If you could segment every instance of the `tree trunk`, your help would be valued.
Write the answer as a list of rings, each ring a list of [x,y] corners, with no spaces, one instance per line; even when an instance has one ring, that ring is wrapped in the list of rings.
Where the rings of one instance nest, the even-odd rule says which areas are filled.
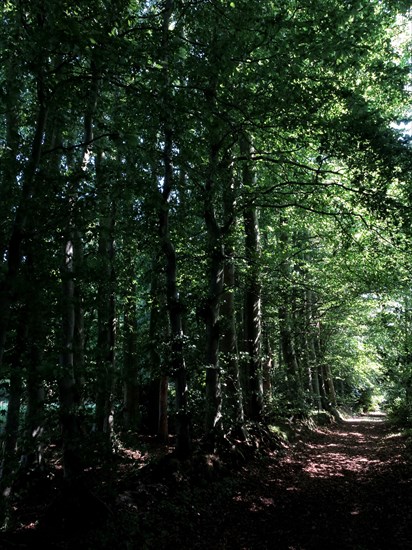
[[[210,247],[211,253],[209,271],[209,296],[207,301],[206,320],[206,352],[205,356],[206,372],[206,400],[205,429],[207,437],[214,439],[214,436],[221,431],[221,406],[222,402],[219,357],[219,323],[220,301],[223,289],[223,263],[224,259],[223,246],[217,243],[215,239],[211,239]]]
[[[16,453],[20,423],[20,411],[24,377],[23,373],[24,367],[24,357],[27,351],[27,336],[28,332],[27,327],[27,308],[22,308],[18,314],[19,316],[16,337],[12,353],[10,355],[10,379],[8,404],[5,427],[5,433],[3,451],[2,476],[6,476],[11,473],[13,468],[10,465],[16,461],[17,455]]]
[[[74,371],[81,398],[85,381],[84,380],[84,371],[85,367],[84,354],[85,341],[84,318],[83,296],[79,285],[75,283],[74,292],[74,309],[75,321],[73,343],[74,365]],[[80,231],[75,230],[73,234],[73,250],[74,256],[73,260],[76,267],[76,277],[79,278],[83,272],[83,267],[84,260],[83,255],[83,241]]]
[[[211,143],[210,147],[209,170],[205,187],[204,212],[207,233],[208,279],[208,296],[205,309],[206,331],[206,351],[205,355],[206,377],[205,428],[206,436],[210,441],[213,447],[216,434],[221,430],[221,406],[222,402],[219,357],[219,324],[220,304],[223,288],[224,250],[221,231],[218,225],[214,208],[214,197],[216,190],[216,173],[217,151],[215,144]]]
[[[265,342],[265,350],[266,352],[263,361],[263,392],[265,400],[270,399],[272,388],[272,384],[271,379],[273,368],[273,355],[270,341],[268,335],[266,335]]]
[[[161,354],[159,350],[159,346],[164,343],[167,336],[167,329],[168,323],[165,317],[165,307],[163,297],[163,291],[159,274],[161,271],[160,258],[157,254],[153,261],[151,283],[150,299],[151,303],[149,329],[150,369],[152,381],[150,395],[152,402],[149,408],[149,426],[156,430],[157,435],[160,442],[165,443],[168,441],[169,429],[168,406],[168,377],[165,371],[165,366],[162,362]]]
[[[4,64],[4,86],[5,90],[4,101],[4,106],[6,141],[4,149],[2,153],[2,177],[0,181],[0,194],[1,198],[0,207],[0,218],[3,222],[0,225],[0,267],[2,268],[7,246],[7,235],[12,218],[12,214],[14,205],[13,201],[14,191],[16,187],[19,170],[19,164],[18,157],[20,145],[20,136],[18,130],[20,126],[19,113],[19,104],[20,86],[16,71],[16,67],[13,66],[13,59],[7,59]]]
[[[26,424],[25,461],[28,466],[43,467],[43,449],[44,413],[45,391],[41,368],[43,356],[41,345],[43,339],[42,334],[39,339],[33,339],[31,343],[31,348],[29,358],[29,364],[27,376],[27,401]]]
[[[27,344],[28,350],[26,384],[27,406],[25,418],[25,433],[23,453],[21,463],[29,468],[40,468],[43,464],[43,446],[44,416],[45,387],[42,364],[47,334],[47,328],[44,319],[47,314],[45,305],[46,301],[41,291],[44,280],[44,273],[39,267],[44,259],[41,255],[41,242],[31,242],[27,256],[27,270],[30,274],[32,295],[28,300],[28,313],[27,317],[28,333]]]
[[[161,443],[167,443],[168,439],[169,432],[168,425],[168,376],[162,375],[159,382],[159,410],[158,433],[158,437]]]
[[[20,269],[22,258],[21,248],[29,216],[36,216],[31,206],[36,197],[35,180],[36,172],[39,167],[48,109],[44,97],[44,84],[42,78],[38,76],[37,87],[39,102],[37,118],[30,156],[23,174],[22,188],[20,200],[16,210],[11,235],[6,248],[7,266],[4,278],[0,280],[0,366],[2,362],[9,322],[11,305],[15,300],[16,287],[15,283]]]
[[[246,437],[242,390],[240,380],[235,310],[234,290],[235,288],[235,270],[233,259],[232,251],[230,247],[226,247],[227,256],[224,269],[224,286],[221,307],[221,329],[220,348],[222,360],[225,366],[226,374],[225,378],[226,388],[223,401],[224,411],[230,423],[232,433],[237,436]]]
[[[165,91],[163,99],[164,109],[163,134],[164,141],[163,152],[163,183],[160,195],[159,216],[159,234],[161,246],[165,259],[166,288],[167,304],[169,314],[171,338],[170,351],[170,366],[174,376],[176,398],[175,402],[176,410],[176,453],[179,458],[186,458],[191,452],[191,441],[189,425],[187,375],[183,351],[182,309],[177,284],[177,261],[175,248],[170,235],[169,222],[169,198],[174,186],[172,157],[173,151],[173,132],[172,127],[170,85],[168,72],[169,46],[169,28],[174,4],[173,0],[166,0],[163,15],[162,47],[164,53],[165,73]]]
[[[83,351],[75,347],[83,343],[81,335],[82,331],[82,317],[80,307],[80,296],[76,287],[75,277],[79,276],[82,257],[82,245],[80,233],[75,220],[75,213],[77,205],[78,187],[88,169],[90,157],[90,144],[93,138],[93,118],[96,107],[98,95],[99,79],[95,64],[91,62],[92,81],[87,107],[84,116],[84,143],[78,163],[74,168],[75,176],[70,187],[66,198],[67,204],[67,213],[63,259],[61,270],[62,292],[62,345],[60,357],[60,370],[58,381],[60,400],[60,413],[63,447],[63,466],[65,478],[71,481],[76,479],[82,472],[82,465],[79,452],[80,428],[79,406],[81,401],[81,390],[82,374],[75,363],[76,358],[82,358]],[[67,164],[71,160],[68,154]]]
[[[19,464],[17,450],[20,422],[21,403],[23,388],[23,372],[27,338],[26,307],[19,311],[19,316],[15,343],[13,351],[10,355],[10,373],[9,396],[5,427],[1,466],[0,471],[0,522],[2,526],[7,524],[10,509],[9,504],[16,471]]]
[[[97,371],[98,375],[98,384],[96,396],[96,427],[97,431],[105,434],[110,438],[113,426],[113,391],[115,363],[115,290],[114,259],[114,207],[110,198],[109,182],[103,176],[102,159],[100,153],[96,159],[96,176],[99,183],[100,201],[100,222],[98,251],[100,272],[99,276],[98,301]]]
[[[315,341],[316,335],[316,328],[314,316],[313,293],[311,290],[306,290],[306,307],[307,329],[307,352],[308,356],[312,390],[313,399],[314,403],[319,411],[322,407],[319,379],[318,359],[316,353]]]
[[[317,359],[317,370],[319,385],[320,394],[321,398],[322,408],[326,410],[330,410],[330,400],[328,394],[328,389],[326,381],[325,372],[323,364],[323,354],[321,342],[321,329],[319,321],[316,325],[316,330],[315,335],[313,340],[314,344],[315,351]]]
[[[248,384],[247,393],[247,413],[249,418],[254,421],[260,421],[262,417],[263,407],[262,360],[261,354],[262,344],[260,261],[260,241],[257,208],[251,204],[244,209],[243,213],[245,237],[245,251],[246,263],[248,268],[246,281],[244,313],[245,347],[248,356],[247,375]],[[250,161],[246,160],[243,166],[242,180],[245,188],[250,190],[256,184],[255,175],[251,168]],[[251,151],[251,146],[246,136],[243,136],[240,143],[241,153],[246,159],[250,159]]]
[[[138,375],[137,349],[137,328],[136,323],[137,315],[135,299],[135,289],[132,283],[131,294],[127,299],[124,314],[124,336],[123,359],[123,370],[122,374],[123,382],[123,419],[124,427],[129,430],[137,430],[141,423],[139,407],[140,391],[137,377]]]
[[[279,323],[280,339],[283,361],[285,366],[288,385],[287,393],[290,406],[302,406],[302,385],[293,334],[293,318],[291,310],[292,296],[290,285],[290,266],[287,249],[289,238],[286,227],[286,221],[281,217],[280,222],[279,244],[282,257],[280,269],[282,277],[282,283],[283,287],[281,293],[282,304],[279,308]]]
[[[73,247],[73,234],[69,234],[64,247],[64,261],[62,267],[62,347],[60,357],[60,376],[58,381],[60,396],[60,418],[63,442],[63,461],[64,475],[66,479],[74,479],[81,473],[81,467],[78,456],[78,444],[79,432],[78,409],[80,397],[74,372],[74,355],[73,351],[75,327],[75,308],[74,271],[73,258],[74,254]]]
[[[223,279],[224,285],[222,291],[220,310],[221,321],[220,348],[221,360],[225,369],[225,390],[222,404],[224,412],[224,416],[228,418],[232,434],[241,439],[246,439],[245,417],[244,413],[242,389],[240,379],[239,356],[236,322],[235,293],[235,287],[234,238],[232,229],[236,220],[235,205],[235,180],[233,176],[233,169],[229,164],[223,176],[224,181],[223,196],[224,223],[225,253]]]

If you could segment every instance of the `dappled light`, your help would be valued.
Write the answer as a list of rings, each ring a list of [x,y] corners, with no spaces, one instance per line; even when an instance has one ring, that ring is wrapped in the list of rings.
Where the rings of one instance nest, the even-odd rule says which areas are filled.
[[[411,144],[411,11],[407,0],[213,0],[109,0],[2,0],[0,94],[0,548],[159,550],[388,550],[412,547],[411,450],[406,429],[412,425]]]
[[[348,550],[355,548],[375,549],[380,548],[407,548],[412,539],[409,507],[412,503],[412,469],[407,459],[404,436],[392,431],[383,415],[365,415],[358,417],[348,418],[343,422],[327,428],[319,428],[307,439],[298,441],[278,463],[274,462],[267,465],[268,477],[264,467],[256,468],[256,485],[245,479],[244,491],[233,498],[237,512],[242,518],[243,526],[238,522],[238,528],[241,533],[236,540],[242,540],[245,548],[271,548],[272,541],[276,540],[276,548],[298,549],[338,548]],[[258,521],[260,528],[268,531],[265,537],[256,536],[252,521]],[[245,535],[245,524],[250,532]]]

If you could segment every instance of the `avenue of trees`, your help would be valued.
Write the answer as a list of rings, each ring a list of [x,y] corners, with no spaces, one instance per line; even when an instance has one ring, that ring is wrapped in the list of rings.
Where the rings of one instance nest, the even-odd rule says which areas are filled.
[[[411,154],[407,133],[410,102],[410,3],[393,0],[258,0],[69,0],[3,0],[1,25],[0,242],[0,375],[2,400],[2,495],[7,496],[18,468],[41,468],[47,443],[59,440],[65,477],[72,480],[82,471],[84,449],[99,445],[111,449],[119,433],[151,433],[165,443],[172,434],[177,458],[189,457],[195,440],[213,451],[225,437],[246,441],[255,427],[317,410],[333,411],[339,406],[364,409],[373,405],[375,387],[386,388],[386,404],[405,422],[412,422]]]

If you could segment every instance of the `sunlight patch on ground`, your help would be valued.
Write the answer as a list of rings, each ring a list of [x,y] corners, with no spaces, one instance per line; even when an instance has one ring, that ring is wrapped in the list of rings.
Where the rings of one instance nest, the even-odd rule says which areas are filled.
[[[343,477],[348,473],[358,473],[366,471],[373,465],[379,464],[380,460],[372,460],[364,456],[350,457],[346,453],[331,452],[318,455],[314,458],[319,459],[316,461],[312,460],[305,466],[304,471],[308,473],[311,477]]]
[[[394,432],[385,436],[383,439],[388,440],[393,439],[397,439],[401,437],[402,435],[402,433],[400,432]]]
[[[350,423],[348,424],[355,423],[382,423],[386,422],[387,418],[385,414],[381,413],[373,413],[368,415],[351,417],[346,417],[343,421],[345,424]]]
[[[252,502],[249,509],[252,512],[259,512],[267,508],[268,507],[274,506],[274,498],[259,497],[258,501]]]

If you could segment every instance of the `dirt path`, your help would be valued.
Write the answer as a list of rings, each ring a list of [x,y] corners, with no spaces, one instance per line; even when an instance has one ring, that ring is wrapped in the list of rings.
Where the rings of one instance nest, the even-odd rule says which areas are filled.
[[[220,522],[220,536],[210,548],[251,550],[282,549],[298,550],[319,549],[377,550],[412,549],[412,465],[407,463],[404,439],[390,430],[383,417],[371,416],[348,420],[328,430],[320,430],[309,443],[299,443],[284,459],[270,461],[257,466],[250,476],[244,478]]]
[[[404,438],[392,431],[382,416],[367,416],[347,420],[330,428],[317,430],[308,440],[299,442],[287,449],[283,456],[264,456],[227,475],[211,478],[201,474],[194,478],[174,473],[165,480],[157,473],[155,479],[143,481],[130,473],[119,479],[111,489],[113,517],[112,523],[100,520],[87,545],[76,520],[72,531],[58,532],[46,522],[44,531],[29,528],[34,520],[28,521],[29,526],[0,540],[0,548],[53,548],[62,550],[107,548],[121,550],[399,550],[412,550],[412,457],[408,451]]]

